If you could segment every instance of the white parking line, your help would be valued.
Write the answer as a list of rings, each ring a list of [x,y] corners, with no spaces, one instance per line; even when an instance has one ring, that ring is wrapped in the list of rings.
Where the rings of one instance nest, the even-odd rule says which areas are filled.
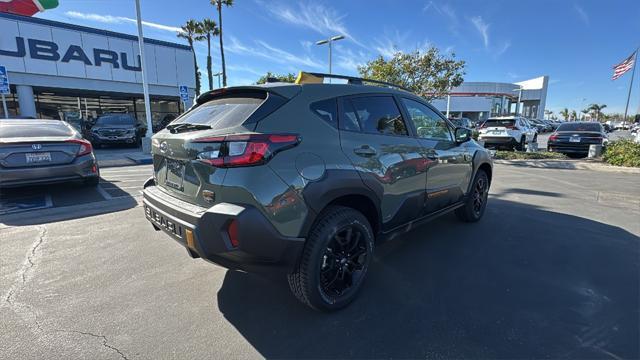
[[[100,185],[96,187],[96,188],[98,192],[105,200],[110,200],[113,198],[107,191],[103,189],[101,185]]]

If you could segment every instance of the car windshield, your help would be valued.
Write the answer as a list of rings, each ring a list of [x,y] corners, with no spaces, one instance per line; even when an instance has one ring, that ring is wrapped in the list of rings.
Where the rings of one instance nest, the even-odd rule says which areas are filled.
[[[515,124],[515,119],[489,119],[484,123],[484,127],[501,127],[514,126]]]
[[[557,131],[582,131],[599,132],[601,131],[601,127],[599,123],[563,123],[558,127]]]
[[[208,102],[192,110],[172,123],[174,125],[184,123],[193,124],[206,125],[219,129],[228,128],[240,125],[257,109],[264,100],[259,98],[235,97],[227,97],[229,98],[216,99]]]
[[[95,124],[101,126],[116,125],[134,125],[136,120],[132,116],[128,115],[106,115],[98,118]]]

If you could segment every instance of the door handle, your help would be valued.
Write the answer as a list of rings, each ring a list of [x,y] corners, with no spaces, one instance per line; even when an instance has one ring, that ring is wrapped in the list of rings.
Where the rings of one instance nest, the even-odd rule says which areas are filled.
[[[373,156],[377,154],[377,151],[373,148],[367,145],[364,145],[359,148],[357,148],[353,150],[355,154],[362,156],[368,157]]]

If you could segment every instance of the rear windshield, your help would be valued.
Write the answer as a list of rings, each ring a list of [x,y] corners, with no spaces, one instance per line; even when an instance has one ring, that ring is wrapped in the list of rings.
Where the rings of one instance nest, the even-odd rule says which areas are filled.
[[[558,127],[557,131],[581,131],[600,132],[601,128],[599,123],[563,123]]]
[[[488,119],[484,124],[485,127],[499,127],[514,126],[515,124],[515,119]]]
[[[37,122],[26,120],[21,120],[4,120],[0,121],[0,143],[2,138],[22,137],[26,138],[33,137],[61,137],[71,136],[74,131],[62,122]]]
[[[130,115],[121,114],[123,115],[109,115],[101,116],[96,120],[96,125],[131,125],[135,124],[136,120]]]
[[[215,129],[221,129],[233,127],[241,125],[260,105],[265,100],[260,98],[238,97],[231,97],[212,100],[198,107],[187,113],[171,124],[187,123],[208,125]]]

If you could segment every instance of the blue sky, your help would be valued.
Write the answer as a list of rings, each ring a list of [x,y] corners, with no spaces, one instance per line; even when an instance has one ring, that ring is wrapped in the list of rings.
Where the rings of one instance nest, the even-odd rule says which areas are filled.
[[[640,0],[578,1],[548,0],[498,1],[462,0],[458,1],[430,0],[356,0],[349,1],[236,0],[234,6],[223,10],[224,39],[229,85],[252,83],[261,75],[268,71],[283,73],[301,70],[326,71],[328,66],[328,51],[326,46],[315,46],[315,41],[336,34],[344,34],[348,38],[334,44],[333,73],[357,74],[357,66],[379,55],[388,56],[396,50],[410,51],[434,45],[444,52],[451,52],[467,62],[465,81],[515,82],[543,75],[551,76],[547,108],[557,112],[563,107],[579,110],[594,102],[608,104],[607,112],[623,112],[631,73],[611,82],[611,67],[631,54],[640,43]],[[133,0],[61,0],[59,8],[37,15],[44,18],[135,34],[135,9]],[[148,22],[144,29],[146,37],[178,42],[174,30],[188,19],[210,17],[217,21],[215,10],[207,0],[142,0],[143,19]],[[637,73],[629,112],[640,112],[640,77]],[[196,47],[199,65],[204,69],[206,62],[206,45],[202,43]],[[215,71],[220,68],[219,51],[216,40],[213,51]],[[203,73],[203,87],[207,88],[206,74]]]

